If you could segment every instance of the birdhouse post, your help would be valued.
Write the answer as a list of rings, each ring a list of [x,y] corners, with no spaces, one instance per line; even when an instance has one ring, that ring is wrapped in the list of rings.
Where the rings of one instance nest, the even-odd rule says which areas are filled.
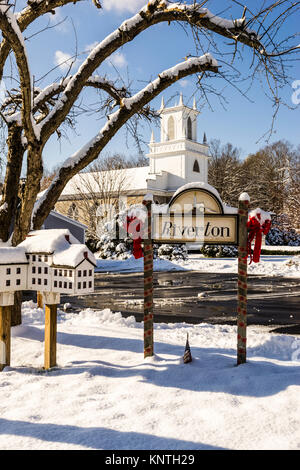
[[[0,293],[0,371],[2,371],[5,367],[10,365],[11,336],[11,307],[14,302],[14,293],[8,292],[10,293]]]
[[[60,300],[60,295],[56,293],[43,293],[43,302],[45,305],[45,326],[44,361],[44,368],[47,370],[55,366],[56,366],[57,340],[57,305]]]

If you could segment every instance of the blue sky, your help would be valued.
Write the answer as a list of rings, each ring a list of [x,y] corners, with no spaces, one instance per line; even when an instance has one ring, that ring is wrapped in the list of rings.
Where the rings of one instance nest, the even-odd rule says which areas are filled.
[[[76,53],[76,49],[79,54],[72,70],[76,69],[87,55],[86,51],[119,26],[122,21],[132,15],[145,2],[141,0],[103,0],[103,9],[97,10],[91,0],[57,9],[56,15],[48,15],[28,30],[27,36],[37,31],[49,22],[51,26],[67,17],[65,22],[26,41],[32,72],[39,86],[43,87],[58,79],[65,71],[62,65],[56,66]],[[215,96],[211,96],[211,107],[199,101],[199,95],[195,87],[195,78],[191,77],[175,84],[163,94],[166,101],[182,91],[185,103],[191,103],[194,92],[202,114],[198,117],[198,135],[200,139],[206,131],[208,139],[217,138],[223,143],[230,142],[242,150],[242,157],[257,150],[266,143],[262,136],[270,128],[273,112],[272,104],[265,95],[259,82],[255,83],[248,95],[249,100],[245,99],[237,90],[221,79],[211,79],[209,83],[214,85],[227,101],[225,110]],[[126,80],[132,80],[132,89],[136,91],[150,79],[156,77],[159,72],[182,61],[187,54],[196,55],[194,42],[179,25],[169,25],[162,24],[150,29],[122,48],[112,59],[112,63],[105,63],[98,72],[110,78],[116,78],[116,67]],[[100,116],[94,115],[78,119],[77,133],[69,132],[69,140],[58,141],[55,136],[44,149],[44,165],[49,169],[63,161],[95,135],[101,126]],[[293,111],[285,107],[280,110],[275,123],[275,131],[269,142],[285,138],[295,145],[299,144],[300,105]],[[105,153],[119,152],[128,155],[135,155],[137,151],[132,140],[127,141],[124,132],[120,131],[106,148]],[[293,91],[291,84],[295,80],[300,80],[299,53],[297,59],[290,70],[291,82],[281,93],[289,104],[293,105],[291,98]],[[210,0],[206,6],[218,15],[230,1]],[[246,76],[248,72],[251,56],[246,51],[244,63],[237,61],[236,66]],[[281,33],[286,36],[290,31],[297,30],[296,19],[291,19]],[[221,15],[230,19],[232,14],[241,17],[242,8],[236,7],[232,10],[226,11]],[[87,103],[96,103],[97,96],[93,90],[83,94]],[[146,141],[150,140],[151,128],[146,123],[143,132]],[[154,108],[160,108],[161,96],[152,102]],[[251,8],[261,3],[261,0],[251,0]],[[159,129],[154,127],[156,140],[159,136]],[[55,66],[54,70],[41,80],[44,75]],[[21,9],[23,3],[19,2],[16,9]],[[175,97],[169,103],[174,105]]]

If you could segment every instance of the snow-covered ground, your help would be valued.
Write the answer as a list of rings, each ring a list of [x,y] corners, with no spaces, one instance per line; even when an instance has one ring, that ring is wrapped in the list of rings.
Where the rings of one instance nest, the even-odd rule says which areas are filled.
[[[206,272],[227,273],[237,273],[237,258],[206,258],[198,254],[189,254],[188,260],[172,261],[161,259],[154,260],[154,271],[160,271],[185,270],[190,270]],[[248,264],[248,274],[253,274],[271,276],[300,277],[300,256],[284,256],[266,255],[261,257],[260,262],[256,263]],[[143,269],[143,258],[135,260],[133,256],[125,260],[97,260],[97,267],[96,271],[101,272],[141,272]]]
[[[155,357],[147,360],[143,359],[143,326],[132,317],[125,319],[118,312],[85,310],[78,315],[60,312],[58,327],[58,368],[47,372],[43,371],[43,329],[44,313],[31,302],[23,304],[23,325],[13,329],[11,366],[0,373],[0,449],[7,449],[213,449],[300,449],[300,340],[293,336],[270,334],[260,327],[248,327],[248,362],[236,368],[236,328],[231,326],[175,324],[155,324]],[[182,362],[187,332],[189,336],[193,362],[188,364]]]

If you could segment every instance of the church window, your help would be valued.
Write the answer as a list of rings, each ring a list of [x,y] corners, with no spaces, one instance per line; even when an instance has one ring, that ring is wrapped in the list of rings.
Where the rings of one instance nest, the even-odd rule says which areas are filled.
[[[197,160],[195,160],[193,167],[193,171],[199,173],[200,173],[200,171],[199,164]]]
[[[168,140],[172,140],[175,139],[175,128],[174,119],[171,115],[168,121]]]
[[[188,117],[187,124],[187,138],[190,140],[192,140],[192,122],[190,117]]]

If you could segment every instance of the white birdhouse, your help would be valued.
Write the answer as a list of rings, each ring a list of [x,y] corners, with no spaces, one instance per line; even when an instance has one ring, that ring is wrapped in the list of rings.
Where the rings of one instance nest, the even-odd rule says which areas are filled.
[[[25,250],[21,248],[5,247],[0,247],[0,292],[12,292],[25,289],[27,288],[27,281],[28,261],[25,254]]]
[[[94,269],[96,262],[94,256],[86,246],[80,243],[72,236],[68,230],[42,230],[30,233],[26,239],[16,247],[0,247],[0,292],[12,292],[22,290],[36,290],[44,293],[63,294],[86,294],[94,291]]]

